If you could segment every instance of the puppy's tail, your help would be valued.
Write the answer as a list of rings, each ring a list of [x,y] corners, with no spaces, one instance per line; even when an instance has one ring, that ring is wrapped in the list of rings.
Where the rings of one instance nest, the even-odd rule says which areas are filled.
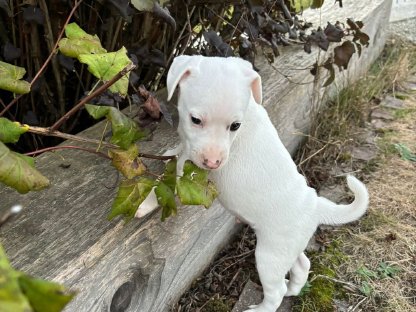
[[[347,183],[351,191],[354,193],[355,197],[354,201],[348,205],[338,205],[327,199],[323,197],[318,197],[318,212],[320,215],[320,224],[334,225],[348,223],[356,220],[360,218],[365,212],[368,206],[369,201],[369,197],[367,189],[365,185],[353,176],[347,176]]]

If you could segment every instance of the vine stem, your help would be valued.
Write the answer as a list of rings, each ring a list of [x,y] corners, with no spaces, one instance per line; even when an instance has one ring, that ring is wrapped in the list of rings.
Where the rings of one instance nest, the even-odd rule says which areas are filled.
[[[33,126],[29,126],[28,132],[41,135],[58,137],[61,138],[80,142],[96,144],[100,146],[100,144],[110,148],[116,149],[120,149],[120,146],[100,140],[93,139],[65,133],[55,130],[51,130],[50,128],[46,128]],[[54,147],[50,147],[35,151],[25,154],[26,155],[35,155],[44,152],[57,149],[64,148],[71,148],[84,150],[89,151],[89,149],[87,148],[76,146],[56,146]],[[138,157],[165,161],[166,160],[176,159],[176,156],[169,156],[155,155],[144,153],[139,153]],[[104,154],[94,150],[90,151],[99,154]]]
[[[29,126],[28,132],[29,132],[41,135],[58,137],[63,139],[72,140],[76,141],[81,142],[91,143],[99,145],[101,144],[107,147],[116,149],[121,147],[117,145],[103,141],[79,136],[65,133],[55,130],[48,128],[32,126]]]
[[[53,131],[57,130],[61,125],[80,109],[89,101],[102,93],[108,89],[112,85],[136,67],[133,63],[131,63],[118,73],[110,80],[106,82],[98,88],[93,92],[82,99],[70,110],[56,122],[52,126],[50,129]]]
[[[104,153],[100,152],[98,152],[95,150],[78,146],[68,145],[62,145],[60,146],[56,146],[45,148],[30,152],[24,154],[24,155],[29,156],[40,154],[45,152],[63,149],[76,149],[81,150],[98,155],[99,156],[107,159],[111,159],[109,156]]]
[[[84,0],[79,0],[75,1],[74,5],[64,24],[58,37],[52,50],[48,57],[40,69],[34,77],[30,83],[30,88],[35,83],[38,78],[42,75],[53,56],[54,56],[58,46],[59,42],[63,35],[65,31],[65,29],[76,10],[83,1]],[[14,98],[0,113],[0,117],[4,115],[4,113],[8,111],[24,94],[20,94],[20,95]]]

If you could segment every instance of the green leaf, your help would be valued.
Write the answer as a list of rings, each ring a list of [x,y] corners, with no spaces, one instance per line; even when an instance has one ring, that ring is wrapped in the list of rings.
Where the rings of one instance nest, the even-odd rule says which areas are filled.
[[[39,279],[33,278],[25,274],[21,274],[18,279],[19,284],[21,290],[27,298],[31,306],[35,312],[40,312],[44,311],[53,312],[59,312],[71,301],[75,294],[74,292],[68,292],[65,287],[59,284]]]
[[[55,283],[33,278],[21,272],[14,270],[11,266],[8,260],[1,244],[0,245],[0,312],[60,312],[73,297],[75,293],[68,293],[64,287]]]
[[[217,191],[213,183],[208,180],[208,171],[202,169],[198,167],[191,162],[187,161],[184,167],[184,173],[182,177],[177,181],[177,192],[182,204],[189,205],[202,205],[206,208],[210,207],[212,203],[217,196]]]
[[[139,128],[136,122],[126,116],[121,112],[117,109],[113,107],[103,106],[99,106],[88,104],[86,104],[85,107],[88,113],[95,119],[99,119],[105,117],[111,121],[112,127],[112,136],[110,142],[119,145],[122,149],[127,149],[138,140],[146,137],[147,133]]]
[[[176,170],[176,160],[169,160],[166,164],[164,173],[158,185],[155,189],[155,193],[159,204],[162,208],[162,213],[161,220],[163,221],[170,216],[177,214],[177,208],[175,199],[176,179],[177,181]]]
[[[374,278],[372,279],[377,279],[378,277],[377,273],[369,269],[364,266],[362,267],[361,267],[357,270],[357,274],[358,274],[362,277],[366,279],[369,279]]]
[[[398,144],[394,144],[394,146],[399,153],[402,159],[409,161],[416,162],[416,154],[413,154],[410,150],[406,145],[401,143],[396,143]]]
[[[290,0],[290,7],[297,13],[302,11],[310,7],[314,9],[319,8],[323,5],[324,1],[325,0]]]
[[[138,156],[139,153],[137,145],[133,144],[127,150],[113,149],[108,152],[109,156],[111,157],[113,166],[118,170],[128,179],[134,179],[132,178],[142,175],[146,171],[146,167],[143,163]]]
[[[378,267],[377,270],[382,278],[394,277],[397,273],[401,271],[402,270],[398,267],[393,265],[386,264],[388,263],[381,262]]]
[[[120,183],[119,187],[118,192],[114,200],[111,211],[108,217],[110,220],[119,215],[124,215],[126,222],[133,218],[139,206],[147,196],[150,192],[155,184],[154,181],[147,178],[142,177],[137,180],[125,180]]]
[[[90,116],[91,116],[95,119],[98,119],[109,116],[111,110],[116,108],[114,108],[107,106],[99,106],[90,104],[86,104],[85,107]]]
[[[34,168],[34,161],[32,158],[10,151],[7,146],[0,142],[0,182],[1,182],[15,189],[20,193],[26,193],[30,191],[35,191],[43,189],[49,186],[49,180]]]
[[[16,66],[0,61],[0,89],[6,90],[18,94],[25,94],[30,92],[30,85],[27,81],[21,80],[27,71],[24,68]]]
[[[162,208],[162,215],[161,219],[163,222],[167,218],[172,215],[176,215],[177,213],[177,208],[176,204],[174,191],[166,184],[160,181],[155,189],[155,193],[159,204]]]
[[[373,291],[373,289],[370,284],[366,281],[363,281],[360,288],[358,289],[367,297],[369,297]]]
[[[6,118],[0,117],[0,141],[4,143],[16,143],[19,139],[20,135],[28,131],[29,127],[30,126],[20,124],[19,122],[13,122],[9,120]]]
[[[138,10],[141,11],[147,11],[152,12],[153,10],[154,4],[156,0],[131,0],[131,4]]]
[[[119,51],[106,53],[94,54],[83,54],[79,55],[79,60],[80,62],[88,65],[88,69],[94,76],[103,81],[109,81],[117,74],[128,65],[132,63],[128,57],[126,48],[122,47]],[[129,72],[116,82],[109,88],[112,92],[121,94],[123,96],[127,95],[129,79]]]
[[[312,284],[308,281],[307,280],[305,284],[302,288],[299,294],[300,298],[301,297],[311,292],[312,286]]]
[[[167,162],[165,166],[165,171],[161,180],[164,184],[165,184],[175,193],[177,176],[176,174],[177,162],[176,160],[171,160]]]
[[[29,302],[26,298],[22,293],[19,286],[18,279],[19,273],[14,270],[10,265],[3,248],[0,243],[0,312],[28,312],[32,311]]]
[[[99,38],[95,35],[93,36],[87,33],[75,23],[71,23],[66,26],[65,30],[66,38],[61,39],[59,42],[59,51],[66,56],[74,58],[78,58],[82,54],[88,54],[105,53],[107,52],[101,45]]]

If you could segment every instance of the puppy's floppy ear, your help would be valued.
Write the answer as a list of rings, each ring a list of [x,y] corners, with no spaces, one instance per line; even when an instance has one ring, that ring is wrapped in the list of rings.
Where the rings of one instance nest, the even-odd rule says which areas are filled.
[[[182,55],[175,58],[168,72],[167,77],[168,102],[172,97],[174,92],[178,84],[192,74],[193,75],[198,72],[198,66],[201,60],[202,56],[194,56]]]
[[[262,89],[261,78],[259,74],[254,70],[252,64],[249,62],[240,58],[232,58],[234,62],[235,62],[242,68],[244,76],[248,77],[253,97],[256,103],[261,104],[262,102]]]
[[[252,80],[250,86],[251,86],[252,94],[254,99],[257,104],[261,104],[262,102],[262,89],[261,78],[259,74],[253,70],[252,71]]]

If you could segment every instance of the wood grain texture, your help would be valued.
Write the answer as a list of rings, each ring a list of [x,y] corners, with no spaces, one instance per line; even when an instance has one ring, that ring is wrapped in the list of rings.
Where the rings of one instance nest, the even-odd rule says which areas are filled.
[[[105,218],[109,212],[119,177],[107,160],[76,150],[65,150],[58,153],[47,153],[36,158],[37,166],[51,181],[51,188],[41,192],[22,195],[0,185],[0,212],[19,202],[26,208],[21,214],[0,228],[0,238],[14,266],[18,269],[33,275],[63,283],[80,292],[68,306],[65,311],[81,312],[100,311],[157,312],[168,311],[182,293],[212,260],[215,255],[238,228],[233,219],[217,202],[208,210],[198,207],[182,207],[177,217],[171,218],[164,223],[160,222],[160,210],[140,221],[134,220],[126,225],[119,219],[110,222]],[[264,85],[264,103],[284,142],[290,151],[294,151],[302,136],[295,133],[307,131],[312,103],[320,102],[323,90],[311,84],[297,84],[289,82],[284,77],[260,60],[258,64]],[[354,61],[356,65],[339,75],[343,79],[336,82],[339,88],[348,80],[353,80],[369,66],[369,61],[374,60],[384,45],[386,23],[392,1],[378,0],[364,6],[359,13],[348,9],[332,11],[344,16],[335,18],[340,20],[352,16],[367,22],[371,19],[371,27],[367,28],[374,46],[364,52],[362,58]],[[305,68],[314,62],[316,54],[307,55],[301,51],[290,55],[283,50],[275,65],[291,77],[291,81],[306,82],[314,80],[307,70],[292,70],[287,68]],[[177,140],[175,129],[162,122],[155,133],[153,141],[140,144],[143,152],[160,153],[176,144]],[[99,138],[103,129],[103,122],[83,132],[82,135]],[[157,162],[152,162],[148,164],[154,171],[159,166]],[[328,92],[333,95],[338,89],[333,86]],[[323,13],[322,20],[332,19]],[[70,164],[69,168],[63,168],[62,163]],[[160,94],[161,100],[167,96]]]

